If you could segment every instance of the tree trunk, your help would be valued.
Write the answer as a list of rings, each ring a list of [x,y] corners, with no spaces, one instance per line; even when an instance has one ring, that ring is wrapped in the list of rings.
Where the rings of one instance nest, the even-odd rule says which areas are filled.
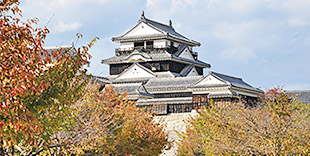
[[[4,143],[2,139],[1,138],[0,145],[0,156],[4,156],[4,150],[3,146],[5,145],[3,145]]]
[[[11,151],[12,155],[13,156],[14,156],[15,151],[14,146],[11,146],[12,153]]]

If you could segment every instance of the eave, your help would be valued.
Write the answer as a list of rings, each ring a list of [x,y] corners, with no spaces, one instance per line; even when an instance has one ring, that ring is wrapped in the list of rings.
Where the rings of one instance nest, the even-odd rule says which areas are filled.
[[[113,36],[112,41],[117,43],[130,42],[141,41],[156,40],[165,39],[181,43],[192,46],[198,46],[202,45],[198,42],[193,40],[187,40],[180,38],[172,36],[168,34],[164,35],[160,35],[144,36],[139,36],[127,38],[120,36],[122,37],[114,37]]]

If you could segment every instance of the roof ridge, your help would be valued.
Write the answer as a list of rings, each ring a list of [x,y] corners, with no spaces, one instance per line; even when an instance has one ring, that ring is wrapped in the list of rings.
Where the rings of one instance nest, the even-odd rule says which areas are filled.
[[[188,65],[183,68],[180,73],[182,76],[187,76],[192,69],[196,67],[192,64],[190,65]]]
[[[186,77],[187,76],[183,77],[168,77],[170,78],[166,77],[161,77],[163,78],[159,77],[161,78],[155,78],[157,79],[152,78],[152,80],[158,80],[159,81],[161,79],[189,79],[198,78],[196,79],[204,77],[200,75],[198,75],[198,76]]]
[[[188,47],[188,46],[184,44],[180,44],[182,45],[179,45],[177,52],[173,55],[178,56],[184,51],[184,49]]]
[[[242,78],[234,76],[226,75],[227,74],[218,73],[213,71],[209,71],[209,73],[211,73],[212,75],[212,73],[216,75],[218,75],[225,76],[231,78],[242,80]]]
[[[145,17],[145,22],[152,22],[160,25],[165,26],[172,29],[174,28],[170,26],[156,21],[146,18]]]
[[[133,37],[131,39],[127,39],[123,36],[125,36],[139,25],[143,23],[158,31],[162,33],[163,34],[156,37],[153,38],[156,39],[161,39],[163,38],[171,40],[175,40],[178,42],[183,42],[186,44],[193,46],[200,46],[200,43],[194,40],[188,38],[179,33],[173,28],[171,20],[169,21],[169,25],[153,20],[149,19],[144,16],[144,12],[142,12],[142,14],[137,24],[132,28],[124,34],[120,36],[116,37],[112,37],[112,41],[116,42],[125,41],[127,42],[131,40],[135,40],[137,38]]]

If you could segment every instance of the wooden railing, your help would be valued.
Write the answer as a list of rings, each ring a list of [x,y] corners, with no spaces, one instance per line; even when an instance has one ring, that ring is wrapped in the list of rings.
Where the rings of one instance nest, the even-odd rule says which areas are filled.
[[[116,48],[115,51],[116,52],[131,51],[135,49],[159,49],[170,48],[170,46],[155,45],[147,45],[145,46],[138,46],[134,47],[122,48]]]
[[[137,107],[141,108],[145,108],[145,111],[151,111],[156,114],[161,115],[163,115],[171,113],[185,113],[190,112],[196,108],[198,108],[198,109],[205,105],[209,105],[207,103],[203,104],[197,103],[185,103],[183,104],[163,104],[145,105],[137,105]]]

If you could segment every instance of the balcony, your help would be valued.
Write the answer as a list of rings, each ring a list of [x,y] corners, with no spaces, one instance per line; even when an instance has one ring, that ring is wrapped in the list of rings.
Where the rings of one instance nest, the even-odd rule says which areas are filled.
[[[137,105],[137,107],[146,109],[145,110],[145,111],[149,111],[159,115],[164,115],[172,113],[187,113],[192,111],[193,110],[202,108],[203,106],[207,106],[210,104],[206,103],[185,103],[183,104],[163,104],[145,105]]]
[[[146,52],[156,50],[166,49],[170,49],[170,46],[154,45],[147,45],[145,46],[138,46],[126,48],[116,48],[115,50],[115,54],[118,56],[119,55],[133,52],[136,49],[141,49]]]

